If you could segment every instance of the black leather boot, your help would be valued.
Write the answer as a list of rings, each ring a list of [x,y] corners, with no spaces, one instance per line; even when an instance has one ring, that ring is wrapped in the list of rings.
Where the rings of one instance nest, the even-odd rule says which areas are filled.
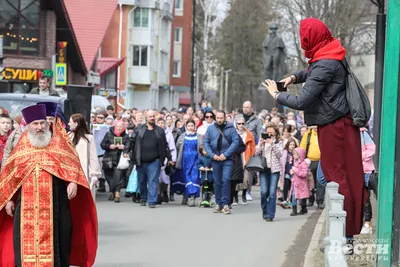
[[[292,214],[291,212],[290,216],[297,216],[298,215],[297,211],[297,207],[298,206],[294,205],[292,207]]]

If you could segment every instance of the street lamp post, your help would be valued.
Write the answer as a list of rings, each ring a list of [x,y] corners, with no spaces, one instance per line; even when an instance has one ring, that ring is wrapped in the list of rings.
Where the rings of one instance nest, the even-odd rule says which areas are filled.
[[[194,70],[195,62],[195,26],[196,6],[196,0],[192,0],[193,9],[192,16],[192,55],[191,74],[191,94],[190,107],[191,105],[194,109],[196,108],[195,99],[195,89],[194,91],[195,83],[195,68]]]
[[[231,69],[225,71],[225,94],[224,94],[225,96],[224,109],[227,113],[228,111],[228,103],[227,105],[228,101],[228,94],[229,78],[229,73],[233,72],[232,71]]]
[[[385,4],[385,0],[369,0],[378,7],[378,13],[376,17],[376,37],[375,60],[375,68],[374,91],[374,106],[373,129],[373,135],[376,146],[377,153],[374,157],[374,164],[377,168],[379,165],[379,154],[380,142],[381,120],[382,98],[383,79],[384,69],[384,61],[385,43],[386,23]]]

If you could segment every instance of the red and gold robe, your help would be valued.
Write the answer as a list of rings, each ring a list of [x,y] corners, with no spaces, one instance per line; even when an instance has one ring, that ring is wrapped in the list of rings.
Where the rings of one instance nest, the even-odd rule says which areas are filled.
[[[94,201],[85,176],[80,164],[79,158],[67,134],[59,121],[52,127],[53,133],[50,144],[44,148],[36,148],[31,145],[25,132],[19,142],[8,159],[0,178],[0,267],[14,267],[13,228],[13,217],[8,216],[5,211],[6,204],[11,200],[16,198],[17,192],[21,191],[21,261],[23,267],[50,267],[54,266],[53,230],[52,181],[53,176],[63,180],[68,184],[72,182],[78,184],[78,189],[76,197],[70,201],[70,211],[72,219],[72,228],[70,264],[75,266],[88,267],[94,265],[98,243],[97,215]]]

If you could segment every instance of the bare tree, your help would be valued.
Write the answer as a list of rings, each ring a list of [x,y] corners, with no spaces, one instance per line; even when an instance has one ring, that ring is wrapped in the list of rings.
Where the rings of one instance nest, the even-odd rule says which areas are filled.
[[[334,37],[338,38],[346,49],[349,56],[356,54],[367,54],[374,51],[374,33],[375,25],[373,24],[376,8],[370,1],[364,0],[278,0],[274,2],[274,11],[279,14],[281,26],[284,30],[285,37],[290,41],[294,49],[288,56],[297,58],[300,67],[305,67],[307,64],[304,59],[300,45],[299,28],[300,20],[309,17],[317,18],[325,22],[332,33]]]
[[[230,81],[228,95],[228,111],[236,107],[241,106],[242,102],[252,96],[251,89],[261,82],[263,78],[263,63],[262,44],[267,32],[268,24],[275,18],[271,11],[271,5],[264,0],[232,0],[230,3],[230,8],[225,19],[217,31],[215,45],[213,49],[214,53],[214,59],[218,61],[225,69],[232,69],[229,81]]]

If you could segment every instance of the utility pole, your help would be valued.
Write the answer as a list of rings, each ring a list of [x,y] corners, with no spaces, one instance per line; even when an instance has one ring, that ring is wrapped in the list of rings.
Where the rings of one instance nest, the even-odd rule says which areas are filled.
[[[200,77],[200,67],[199,60],[196,65],[196,80],[195,101],[196,106],[198,105],[200,101],[199,97],[199,93]],[[195,108],[194,110],[196,110]]]
[[[222,110],[223,108],[224,90],[224,67],[221,67],[221,73],[220,82],[220,86],[219,103],[219,110]]]
[[[374,91],[374,101],[373,134],[373,138],[376,145],[376,150],[377,152],[374,157],[374,164],[377,168],[379,166],[379,162],[380,152],[379,154],[380,142],[381,121],[382,99],[383,80],[384,72],[384,63],[385,43],[386,23],[385,4],[385,0],[377,0],[376,2],[371,0],[378,8],[378,13],[376,16],[376,38],[375,61],[375,68]]]
[[[194,76],[195,74],[194,66],[195,60],[195,27],[196,5],[196,0],[192,0],[193,9],[192,16],[192,56],[191,75],[191,100],[190,107],[191,105],[194,109],[195,107],[195,101],[194,97],[195,91],[194,92],[195,82]]]
[[[380,148],[380,156],[378,194],[376,243],[377,247],[385,248],[383,253],[377,249],[381,253],[374,256],[376,257],[375,267],[387,267],[398,266],[399,254],[399,235],[400,211],[398,210],[400,203],[399,195],[400,191],[399,177],[400,151],[396,145],[400,138],[398,106],[399,106],[399,93],[400,53],[400,49],[399,45],[400,35],[399,27],[400,23],[400,2],[397,0],[388,0],[388,6],[387,27],[384,60],[384,80],[382,104],[382,118]]]
[[[227,109],[228,109],[228,94],[229,78],[229,73],[233,71],[230,69],[225,71],[225,95],[224,110],[229,113]]]

